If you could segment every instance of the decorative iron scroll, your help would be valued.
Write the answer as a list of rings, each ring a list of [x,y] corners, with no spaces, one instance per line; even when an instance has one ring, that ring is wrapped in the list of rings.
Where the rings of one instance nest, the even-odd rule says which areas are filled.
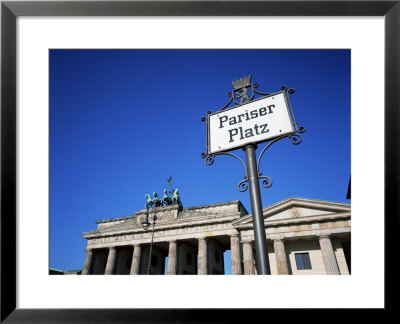
[[[270,177],[262,175],[259,171],[259,167],[261,159],[266,150],[274,143],[284,138],[289,138],[294,146],[302,143],[302,136],[300,135],[306,131],[305,127],[299,126],[296,121],[291,103],[291,95],[295,93],[295,89],[282,86],[280,91],[271,93],[262,92],[258,90],[259,84],[257,83],[251,83],[251,75],[232,81],[233,91],[227,93],[230,99],[227,104],[215,112],[219,112],[229,107],[232,102],[237,106],[249,103],[255,100],[255,95],[266,96],[270,96],[283,91],[285,95],[293,124],[294,132],[289,134],[283,135],[270,140],[261,152],[257,161],[257,169],[258,179],[262,181],[263,188],[270,188],[272,185],[272,181]],[[237,187],[240,192],[245,192],[248,188],[248,178],[246,165],[239,157],[234,154],[226,152],[221,152],[208,154],[208,146],[205,152],[201,153],[201,158],[204,158],[207,165],[213,165],[216,155],[229,155],[234,157],[242,163],[245,169],[246,173],[244,180],[240,181]],[[208,117],[202,116],[201,121],[206,122],[207,127]],[[211,111],[207,111],[207,115],[213,114]]]

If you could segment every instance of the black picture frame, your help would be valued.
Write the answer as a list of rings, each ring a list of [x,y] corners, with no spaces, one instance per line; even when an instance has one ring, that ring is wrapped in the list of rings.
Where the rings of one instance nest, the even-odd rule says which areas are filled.
[[[399,195],[398,184],[400,175],[398,170],[400,150],[399,139],[400,77],[400,0],[390,1],[326,1],[322,0],[308,1],[267,1],[165,1],[1,1],[1,242],[1,263],[0,267],[1,285],[0,299],[1,303],[0,321],[6,323],[120,323],[169,322],[181,323],[220,322],[236,321],[241,313],[248,310],[213,309],[211,313],[202,309],[27,309],[16,309],[16,302],[16,185],[16,132],[16,19],[20,16],[382,16],[385,20],[385,176],[385,305],[384,311],[394,309],[397,303],[393,293],[399,282],[397,273],[392,263],[398,250],[396,240],[399,230]],[[251,318],[266,316],[265,311],[252,309]],[[371,187],[374,181],[370,174],[371,178]]]

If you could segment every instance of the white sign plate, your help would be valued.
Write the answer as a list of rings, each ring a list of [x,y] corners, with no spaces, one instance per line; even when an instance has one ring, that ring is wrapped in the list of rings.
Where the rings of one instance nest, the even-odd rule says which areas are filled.
[[[257,143],[283,135],[294,132],[293,124],[291,118],[284,92],[279,92],[269,96],[229,109],[217,112],[208,116],[208,154],[229,150],[241,147],[249,143]]]

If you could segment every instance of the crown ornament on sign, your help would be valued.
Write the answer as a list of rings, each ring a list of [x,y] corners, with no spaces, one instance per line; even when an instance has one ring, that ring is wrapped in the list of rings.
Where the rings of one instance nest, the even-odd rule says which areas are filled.
[[[236,90],[247,87],[251,85],[251,75],[250,75],[242,78],[240,78],[234,81],[232,81],[232,84],[234,88],[234,90]]]

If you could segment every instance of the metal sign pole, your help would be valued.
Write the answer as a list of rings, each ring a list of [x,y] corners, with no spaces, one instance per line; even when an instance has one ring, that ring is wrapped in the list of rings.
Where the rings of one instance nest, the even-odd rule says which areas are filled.
[[[154,232],[156,220],[157,219],[155,214],[156,210],[155,206],[154,208],[153,225],[152,230],[152,234],[150,246],[149,256],[147,272],[147,275],[150,275],[150,268],[151,264],[152,250],[154,234]]]
[[[270,269],[260,189],[260,179],[264,188],[272,187],[272,179],[259,172],[260,160],[266,150],[274,143],[284,138],[289,138],[294,145],[300,144],[302,140],[301,133],[305,133],[305,128],[297,125],[289,97],[296,91],[292,88],[288,89],[283,85],[280,91],[272,93],[266,93],[258,91],[259,83],[251,83],[251,75],[232,81],[233,91],[228,93],[230,100],[226,105],[214,113],[207,111],[208,118],[204,116],[200,119],[207,122],[207,151],[200,154],[207,165],[212,165],[216,155],[226,155],[234,157],[242,163],[246,171],[246,176],[238,185],[238,191],[243,192],[249,188],[250,194],[255,245],[257,274],[262,275],[270,275]],[[228,151],[240,148],[244,149],[246,156],[246,163],[238,156]],[[257,161],[255,153],[257,144],[270,140],[261,152]],[[227,108],[233,101],[237,106]],[[255,94],[264,96],[255,100]]]
[[[252,213],[252,218],[255,238],[256,258],[257,274],[268,275],[270,274],[270,267],[269,263],[265,229],[260,189],[259,182],[259,177],[257,169],[255,150],[258,146],[255,144],[248,144],[242,148],[246,152],[247,171],[251,203]]]

